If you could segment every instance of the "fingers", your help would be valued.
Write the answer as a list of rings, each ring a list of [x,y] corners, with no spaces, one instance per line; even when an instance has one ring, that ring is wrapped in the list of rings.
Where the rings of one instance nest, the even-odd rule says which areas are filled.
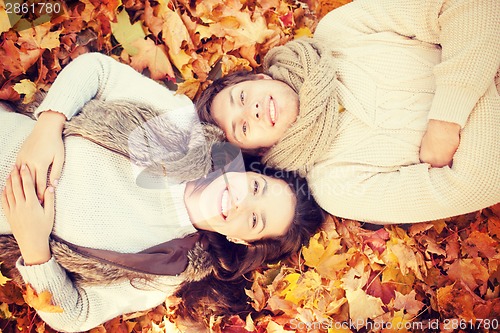
[[[4,190],[6,198],[8,202],[9,207],[12,207],[16,202],[13,192],[11,179],[11,175],[9,174],[6,181],[6,186]]]
[[[10,207],[7,198],[6,189],[5,187],[2,191],[0,198],[2,208],[3,208],[5,215],[7,215],[9,210],[10,210]]]
[[[11,173],[11,178],[10,176],[12,187],[12,191],[16,202],[25,200],[24,191],[20,175],[19,170],[16,165]]]
[[[43,201],[44,199],[44,195],[47,185],[47,175],[48,169],[46,168],[44,169],[36,170],[35,176],[33,177],[34,181],[36,184],[36,193],[38,194],[38,198]]]
[[[56,156],[54,159],[50,173],[50,184],[55,187],[58,185],[58,181],[61,175],[64,162],[64,155],[62,156]]]
[[[54,188],[50,185],[45,191],[44,195],[45,199],[44,204],[44,210],[46,215],[52,220],[54,219],[54,196],[55,198],[54,192]]]
[[[24,163],[21,167],[21,171],[20,172],[21,178],[24,194],[26,201],[37,201],[38,199],[36,195],[35,189],[32,177],[27,166]]]

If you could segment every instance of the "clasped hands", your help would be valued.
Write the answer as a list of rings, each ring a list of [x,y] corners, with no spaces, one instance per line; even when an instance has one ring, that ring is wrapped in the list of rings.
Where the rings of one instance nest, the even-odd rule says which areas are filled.
[[[41,114],[33,130],[24,143],[18,154],[16,164],[6,181],[6,185],[1,194],[1,204],[12,232],[18,243],[25,265],[33,265],[47,262],[51,257],[49,239],[54,223],[54,188],[61,173],[64,160],[64,144],[62,140],[62,130],[66,119],[64,115],[50,111]],[[47,177],[50,166],[50,184],[47,188]]]
[[[452,164],[453,157],[460,143],[460,132],[461,128],[459,124],[431,119],[429,120],[427,130],[422,139],[420,150],[420,161],[429,164],[433,167],[438,167],[451,166]]]

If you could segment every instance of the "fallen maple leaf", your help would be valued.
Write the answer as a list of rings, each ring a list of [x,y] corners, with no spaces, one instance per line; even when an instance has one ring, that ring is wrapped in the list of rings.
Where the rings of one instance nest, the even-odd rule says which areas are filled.
[[[382,307],[385,306],[380,298],[371,296],[367,294],[364,290],[360,289],[355,290],[347,289],[346,292],[346,297],[348,301],[349,307],[349,312],[350,318],[353,322],[360,323],[366,323],[367,319],[372,319],[377,317],[381,315],[385,312]]]
[[[13,88],[16,92],[20,94],[24,94],[23,104],[27,104],[33,101],[36,91],[37,93],[37,88],[35,83],[27,79],[23,79],[18,83],[13,86]]]
[[[140,40],[144,40],[146,36],[140,21],[136,22],[133,24],[130,23],[130,18],[126,10],[122,10],[116,17],[117,23],[111,22],[111,30],[113,35],[116,39],[121,45],[128,54],[132,56],[139,54],[141,45],[137,45],[136,42]]]
[[[423,307],[425,304],[420,301],[416,300],[416,291],[412,290],[408,295],[404,295],[396,291],[395,293],[394,308],[397,310],[405,310],[405,312],[415,317]]]
[[[476,257],[481,254],[484,258],[490,258],[494,256],[498,251],[498,242],[491,238],[487,233],[474,230],[467,238],[462,246],[462,253],[469,255],[471,257]]]
[[[485,286],[488,280],[489,275],[487,269],[482,262],[481,258],[477,258],[467,259],[458,259],[449,266],[447,270],[448,276],[452,281],[463,281],[471,290],[475,290],[478,286]]]
[[[51,293],[48,291],[44,291],[38,294],[36,292],[30,284],[26,284],[26,293],[23,295],[25,302],[36,310],[39,311],[51,313],[62,313],[63,311],[62,307],[56,306],[51,303],[52,297]]]
[[[163,46],[161,45],[156,45],[153,40],[149,39],[138,39],[131,43],[131,45],[139,50],[136,54],[132,56],[130,65],[135,69],[140,72],[147,68],[149,69],[150,77],[157,80],[162,80],[168,77],[168,78],[173,79],[175,75],[167,54]]]

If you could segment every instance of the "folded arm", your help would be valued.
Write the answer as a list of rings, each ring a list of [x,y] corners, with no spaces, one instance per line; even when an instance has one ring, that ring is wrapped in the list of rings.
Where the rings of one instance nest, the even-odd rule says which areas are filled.
[[[477,1],[473,0],[450,0],[444,1],[426,0],[422,1],[412,0],[383,0],[379,1],[359,0],[332,11],[322,19],[317,28],[315,38],[321,39],[332,44],[353,41],[359,36],[388,31],[429,43],[440,45],[442,49],[442,60],[434,69],[436,89],[432,105],[428,115],[429,129],[422,143],[421,160],[435,166],[444,166],[450,162],[459,143],[459,132],[465,125],[473,108],[492,82],[500,64],[500,35],[498,31],[498,14],[500,10],[500,2],[496,0]]]

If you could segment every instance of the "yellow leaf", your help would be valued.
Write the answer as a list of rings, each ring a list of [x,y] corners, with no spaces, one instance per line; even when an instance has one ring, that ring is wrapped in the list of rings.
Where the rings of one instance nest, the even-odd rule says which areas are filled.
[[[318,241],[321,235],[321,232],[314,235],[309,241],[308,246],[302,248],[302,254],[305,261],[305,265],[313,268],[318,266],[321,258],[325,251],[325,247]]]
[[[9,319],[13,318],[13,314],[10,312],[9,307],[7,303],[1,303],[0,306],[0,318],[7,319]]]
[[[26,293],[27,294],[23,295],[25,302],[36,310],[39,311],[51,313],[62,313],[64,310],[60,307],[51,304],[52,296],[49,291],[44,291],[39,294],[38,295],[29,283],[26,287]]]
[[[294,34],[294,38],[307,37],[312,37],[313,35],[309,27],[303,27],[295,30]]]
[[[139,21],[132,25],[128,14],[126,10],[122,10],[117,16],[117,23],[111,22],[111,27],[112,33],[116,39],[122,46],[129,55],[133,56],[137,55],[140,51],[138,46],[133,44],[140,40],[144,40],[146,35],[143,30],[142,23]]]
[[[0,9],[0,33],[2,33],[8,31],[11,27],[9,17],[6,12],[3,6],[1,6]]]
[[[23,79],[18,83],[13,86],[13,88],[17,93],[26,95],[24,97],[23,104],[27,104],[33,101],[34,97],[35,94],[37,90],[36,85],[35,83],[27,79]]]
[[[346,297],[348,301],[349,305],[349,309],[350,319],[355,322],[364,323],[368,318],[372,319],[381,315],[385,312],[382,308],[384,305],[381,299],[367,294],[364,290],[360,289],[354,290],[346,289]]]
[[[267,326],[266,331],[268,333],[293,333],[294,331],[285,330],[282,326],[278,324],[273,321],[269,321]]]
[[[0,270],[0,286],[4,286],[6,282],[10,281],[11,279],[4,276],[3,275]],[[0,262],[0,268],[2,263],[3,262]]]

